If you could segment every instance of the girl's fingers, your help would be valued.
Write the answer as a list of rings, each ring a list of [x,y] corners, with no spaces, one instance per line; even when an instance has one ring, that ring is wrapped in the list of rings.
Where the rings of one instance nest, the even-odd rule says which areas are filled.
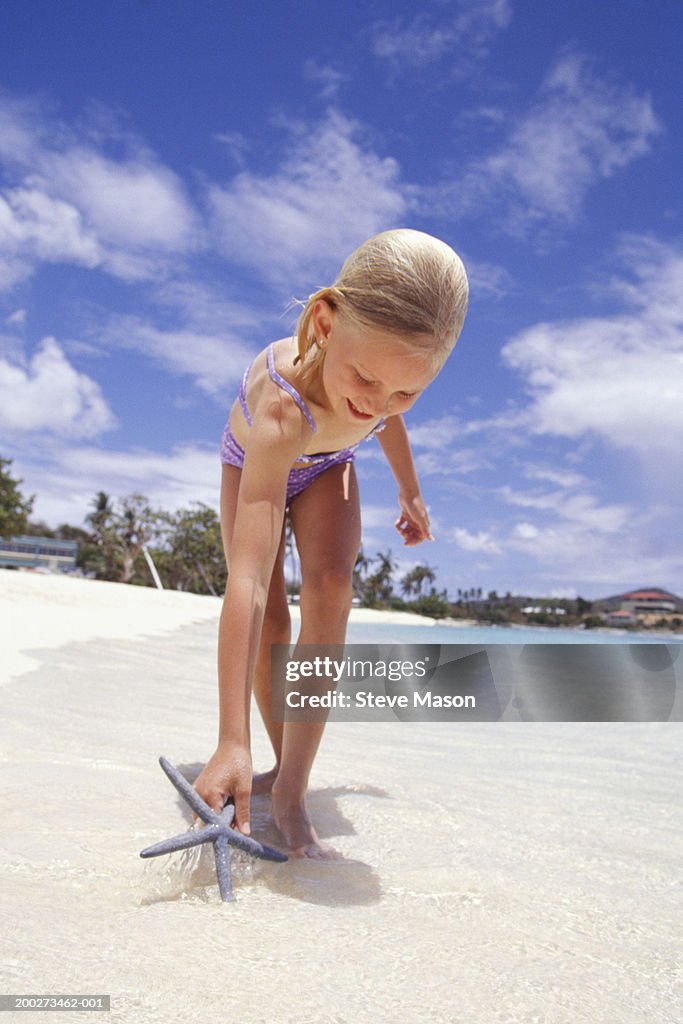
[[[241,793],[234,796],[235,810],[235,823],[237,828],[245,835],[250,835],[249,810],[249,793]]]
[[[418,543],[422,540],[427,539],[431,541],[434,539],[431,533],[428,519],[422,522],[413,519],[409,519],[405,516],[401,516],[395,523],[397,529],[404,539],[405,543]]]

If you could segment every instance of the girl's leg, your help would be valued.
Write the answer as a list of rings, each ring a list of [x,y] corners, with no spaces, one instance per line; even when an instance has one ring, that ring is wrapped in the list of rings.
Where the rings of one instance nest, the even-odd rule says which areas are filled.
[[[283,725],[271,721],[271,643],[289,644],[291,636],[291,622],[286,596],[284,569],[285,546],[284,531],[272,575],[253,683],[254,694],[275,754],[276,766],[271,771],[254,777],[252,793],[268,792],[277,773],[281,758]],[[231,548],[241,471],[235,467],[227,465],[223,467],[221,494],[221,530],[226,561],[229,570]],[[222,644],[231,642],[229,624],[225,623],[219,631],[219,658]]]
[[[275,755],[275,766],[270,771],[253,776],[252,794],[269,793],[278,773],[281,761],[283,741],[283,723],[273,722],[271,704],[272,695],[271,684],[271,644],[289,644],[291,639],[291,620],[287,601],[284,569],[285,549],[284,531],[273,571],[263,625],[259,650],[253,681],[253,692]]]
[[[344,644],[352,594],[352,574],[360,544],[360,510],[357,481],[353,465],[349,463],[327,470],[291,504],[290,514],[301,561],[302,582],[300,603],[302,621],[298,644]],[[288,845],[296,855],[319,858],[333,856],[334,852],[321,844],[306,811],[304,800],[311,768],[324,730],[324,723],[301,723],[289,722],[284,724],[280,768],[272,790],[274,820]]]

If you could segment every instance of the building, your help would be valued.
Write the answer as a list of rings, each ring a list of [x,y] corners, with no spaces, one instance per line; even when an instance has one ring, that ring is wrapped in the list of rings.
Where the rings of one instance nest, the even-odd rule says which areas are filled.
[[[0,568],[21,569],[42,569],[54,572],[70,572],[75,571],[78,546],[75,541],[29,536],[20,536],[7,539],[0,538]]]
[[[675,613],[677,609],[677,602],[674,596],[658,590],[643,590],[624,595],[621,604],[621,611],[629,611],[637,615],[658,613],[666,615]]]
[[[607,625],[614,626],[620,626],[625,627],[638,624],[638,617],[633,612],[626,610],[616,610],[614,611],[608,611],[605,616],[605,621]]]
[[[628,613],[633,619],[648,620],[652,617],[659,618],[683,614],[683,600],[675,595],[660,588],[644,588],[621,594],[595,602],[593,607],[596,612],[611,616],[618,612],[623,613]],[[624,615],[621,620],[626,620]]]

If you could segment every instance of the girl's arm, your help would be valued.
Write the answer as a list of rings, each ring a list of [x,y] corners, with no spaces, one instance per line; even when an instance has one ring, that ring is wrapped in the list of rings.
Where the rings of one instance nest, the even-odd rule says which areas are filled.
[[[427,539],[434,540],[430,530],[429,517],[421,493],[405,424],[401,415],[396,415],[388,418],[384,429],[377,436],[398,485],[401,514],[395,525],[407,546],[413,546]]]
[[[219,735],[217,748],[195,784],[198,794],[219,813],[228,797],[232,797],[235,804],[235,825],[244,832],[249,833],[249,802],[252,780],[249,725],[252,684],[272,572],[281,538],[285,507],[287,478],[293,461],[305,445],[300,411],[295,407],[291,411],[283,401],[275,400],[263,414],[256,410],[245,451],[236,515],[231,543],[229,572],[219,629]]]

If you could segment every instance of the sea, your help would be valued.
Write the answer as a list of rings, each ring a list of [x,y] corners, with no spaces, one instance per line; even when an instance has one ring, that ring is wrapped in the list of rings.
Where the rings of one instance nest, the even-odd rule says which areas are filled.
[[[586,630],[565,628],[510,626],[461,626],[432,624],[428,621],[424,626],[401,623],[358,623],[350,622],[347,631],[347,642],[369,644],[481,644],[592,644],[681,644],[683,640],[682,634],[675,634],[599,629]]]

